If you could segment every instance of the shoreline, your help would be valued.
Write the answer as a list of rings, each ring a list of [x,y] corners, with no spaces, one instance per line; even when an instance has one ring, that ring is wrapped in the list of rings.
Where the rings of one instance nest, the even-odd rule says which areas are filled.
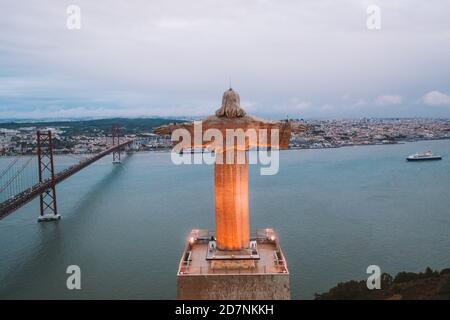
[[[410,140],[400,141],[396,141],[388,143],[373,143],[363,144],[365,143],[357,144],[347,144],[339,146],[323,147],[291,147],[281,151],[298,150],[313,150],[336,149],[350,147],[373,146],[379,146],[394,145],[410,143],[425,141],[435,141],[450,140],[450,137],[441,137],[443,138],[425,139]],[[162,153],[171,151],[171,148],[165,148],[145,150],[141,150],[133,151],[131,153],[156,152]],[[67,155],[68,156],[75,156],[92,155],[96,153],[60,153],[54,152],[54,155],[61,156]],[[16,154],[0,155],[0,158],[12,157],[21,156],[32,156],[36,154],[30,153],[26,153],[24,154]]]

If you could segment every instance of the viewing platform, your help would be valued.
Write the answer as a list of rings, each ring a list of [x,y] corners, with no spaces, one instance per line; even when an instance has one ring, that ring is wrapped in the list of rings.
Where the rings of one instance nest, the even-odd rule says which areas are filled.
[[[255,235],[251,237],[249,249],[234,251],[221,251],[216,248],[214,234],[206,230],[193,229],[190,234],[180,262],[177,277],[177,299],[290,299],[289,273],[284,255],[279,245],[275,232],[271,229],[258,229]]]

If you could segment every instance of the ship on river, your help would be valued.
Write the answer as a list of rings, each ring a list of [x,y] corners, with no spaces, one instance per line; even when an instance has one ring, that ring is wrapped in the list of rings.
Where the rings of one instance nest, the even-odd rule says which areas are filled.
[[[408,162],[409,161],[418,161],[437,160],[441,160],[442,158],[441,156],[433,154],[431,151],[426,151],[428,152],[421,153],[417,153],[413,155],[411,155],[406,158]]]

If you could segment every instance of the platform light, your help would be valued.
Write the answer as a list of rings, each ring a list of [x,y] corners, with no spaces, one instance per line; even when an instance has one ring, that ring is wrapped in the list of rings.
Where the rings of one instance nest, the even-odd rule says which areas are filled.
[[[194,237],[190,237],[189,239],[189,243],[192,244],[195,242],[195,238]]]
[[[276,237],[273,235],[271,235],[270,238],[271,241],[275,241]]]

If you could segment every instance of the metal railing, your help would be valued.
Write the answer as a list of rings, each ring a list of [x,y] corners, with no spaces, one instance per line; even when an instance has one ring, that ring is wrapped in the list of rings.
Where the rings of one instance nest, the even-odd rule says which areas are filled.
[[[286,274],[287,270],[284,264],[280,265],[274,265],[269,268],[265,265],[261,267],[250,268],[238,269],[214,269],[209,267],[203,266],[192,267],[189,263],[186,264],[182,264],[179,269],[179,275],[216,275],[249,274]]]
[[[266,229],[257,229],[256,234],[252,236],[252,240],[256,240],[257,244],[272,243],[275,247],[273,253],[273,265],[269,266],[266,265],[260,266],[256,263],[254,268],[232,269],[213,269],[209,264],[204,266],[192,266],[191,254],[193,246],[200,243],[206,244],[214,237],[214,233],[210,232],[205,229],[198,229],[192,230],[189,236],[189,240],[187,244],[182,258],[179,265],[179,275],[209,275],[213,274],[217,275],[226,274],[284,274],[288,273],[287,265],[282,252],[279,246],[276,235],[273,229],[268,228]]]

